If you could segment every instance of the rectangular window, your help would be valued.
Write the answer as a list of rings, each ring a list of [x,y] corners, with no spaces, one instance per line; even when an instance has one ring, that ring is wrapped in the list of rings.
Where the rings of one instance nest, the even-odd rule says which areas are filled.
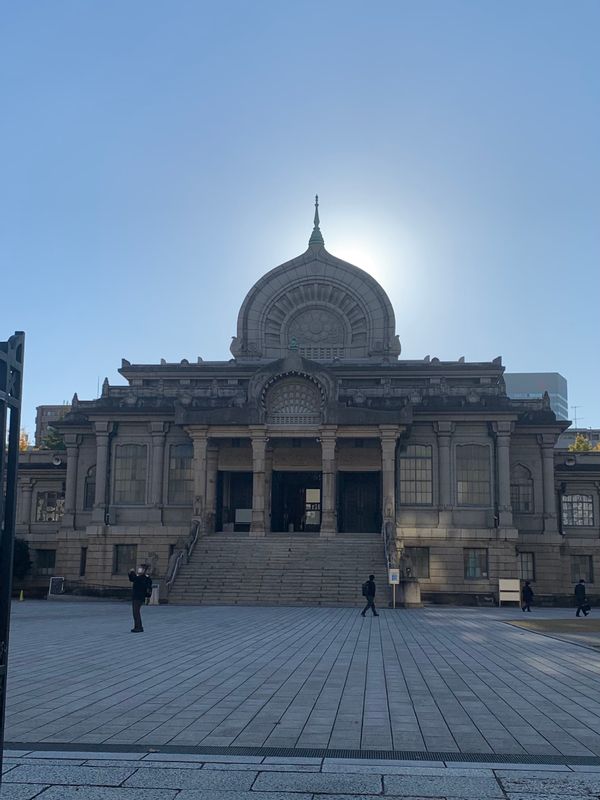
[[[535,581],[535,560],[533,552],[519,552],[519,578],[523,580]]]
[[[582,578],[587,583],[594,583],[593,566],[593,559],[591,555],[571,555],[571,582],[575,584],[579,582]]]
[[[419,578],[430,578],[430,551],[428,547],[405,547],[405,553],[410,560],[412,567],[412,576]]]
[[[117,544],[113,546],[113,574],[127,574],[131,569],[135,569],[137,565],[137,545],[125,544]]]
[[[511,496],[511,505],[514,513],[533,513],[533,484],[524,482],[511,484],[510,490]]]
[[[406,505],[431,505],[433,501],[432,486],[432,449],[430,445],[415,445],[407,445],[405,450],[400,452],[399,462],[400,490],[400,503]]]
[[[171,445],[170,450],[169,468],[168,489],[168,503],[172,505],[192,505],[193,499],[193,447],[192,443],[183,443],[179,444]]]
[[[473,549],[464,549],[464,573],[465,579],[486,579],[489,577],[488,570],[488,552],[487,548],[477,548]]]
[[[87,547],[80,547],[80,559],[79,576],[81,577],[85,576],[87,563]]]
[[[490,489],[490,466],[489,447],[480,445],[458,445],[456,450],[457,498],[458,506],[477,506],[489,507],[491,494]]]
[[[35,549],[35,564],[37,575],[51,575],[54,573],[56,556],[56,550],[52,549]]]
[[[36,511],[36,522],[56,522],[62,519],[64,512],[64,502],[65,498],[63,492],[49,491],[45,492],[41,492],[37,494]]]
[[[144,504],[146,497],[147,449],[145,445],[130,444],[116,447],[114,487],[114,504],[140,505]]]
[[[564,526],[583,527],[590,527],[594,526],[593,499],[591,495],[574,494],[572,495],[564,495],[562,498],[562,520]]]

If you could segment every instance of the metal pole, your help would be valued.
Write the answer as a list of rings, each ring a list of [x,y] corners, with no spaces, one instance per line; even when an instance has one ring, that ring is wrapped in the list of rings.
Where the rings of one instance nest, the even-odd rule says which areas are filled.
[[[397,608],[396,607],[396,585],[395,583],[391,586],[393,586],[393,609]]]
[[[17,332],[5,342],[0,342],[0,785],[1,780],[6,698],[6,692],[13,558],[16,511],[17,481],[24,350],[24,332]]]

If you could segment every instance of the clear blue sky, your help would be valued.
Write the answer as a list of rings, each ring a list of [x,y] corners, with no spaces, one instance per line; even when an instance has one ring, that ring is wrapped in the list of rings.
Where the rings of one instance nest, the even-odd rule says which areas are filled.
[[[24,423],[32,434],[35,405],[96,396],[98,378],[117,382],[121,356],[137,363],[186,358],[227,359],[239,307],[248,288],[267,270],[305,250],[311,227],[313,194],[320,193],[322,228],[328,250],[367,268],[382,282],[394,305],[404,357],[485,360],[501,355],[511,371],[559,371],[569,379],[569,403],[579,405],[583,426],[600,426],[600,90],[600,2],[466,2],[262,1],[113,0],[5,3],[0,24],[1,146],[0,255],[1,339],[17,328],[28,332]]]

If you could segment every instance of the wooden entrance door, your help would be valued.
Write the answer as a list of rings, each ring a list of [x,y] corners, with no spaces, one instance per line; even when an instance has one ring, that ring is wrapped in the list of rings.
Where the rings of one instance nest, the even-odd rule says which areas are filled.
[[[381,503],[380,472],[339,472],[338,476],[339,492],[339,518],[338,523],[340,532],[380,532],[381,526]]]

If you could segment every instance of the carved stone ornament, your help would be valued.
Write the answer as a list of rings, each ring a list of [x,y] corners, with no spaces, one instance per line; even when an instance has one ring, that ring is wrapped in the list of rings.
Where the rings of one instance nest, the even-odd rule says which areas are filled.
[[[344,331],[342,323],[335,314],[323,309],[308,309],[301,313],[293,319],[288,328],[288,340],[295,339],[300,346],[305,345],[344,345]]]
[[[318,424],[321,419],[321,410],[322,400],[320,391],[316,384],[305,378],[293,376],[276,381],[267,391],[265,400],[267,415],[267,421],[276,424]]]

